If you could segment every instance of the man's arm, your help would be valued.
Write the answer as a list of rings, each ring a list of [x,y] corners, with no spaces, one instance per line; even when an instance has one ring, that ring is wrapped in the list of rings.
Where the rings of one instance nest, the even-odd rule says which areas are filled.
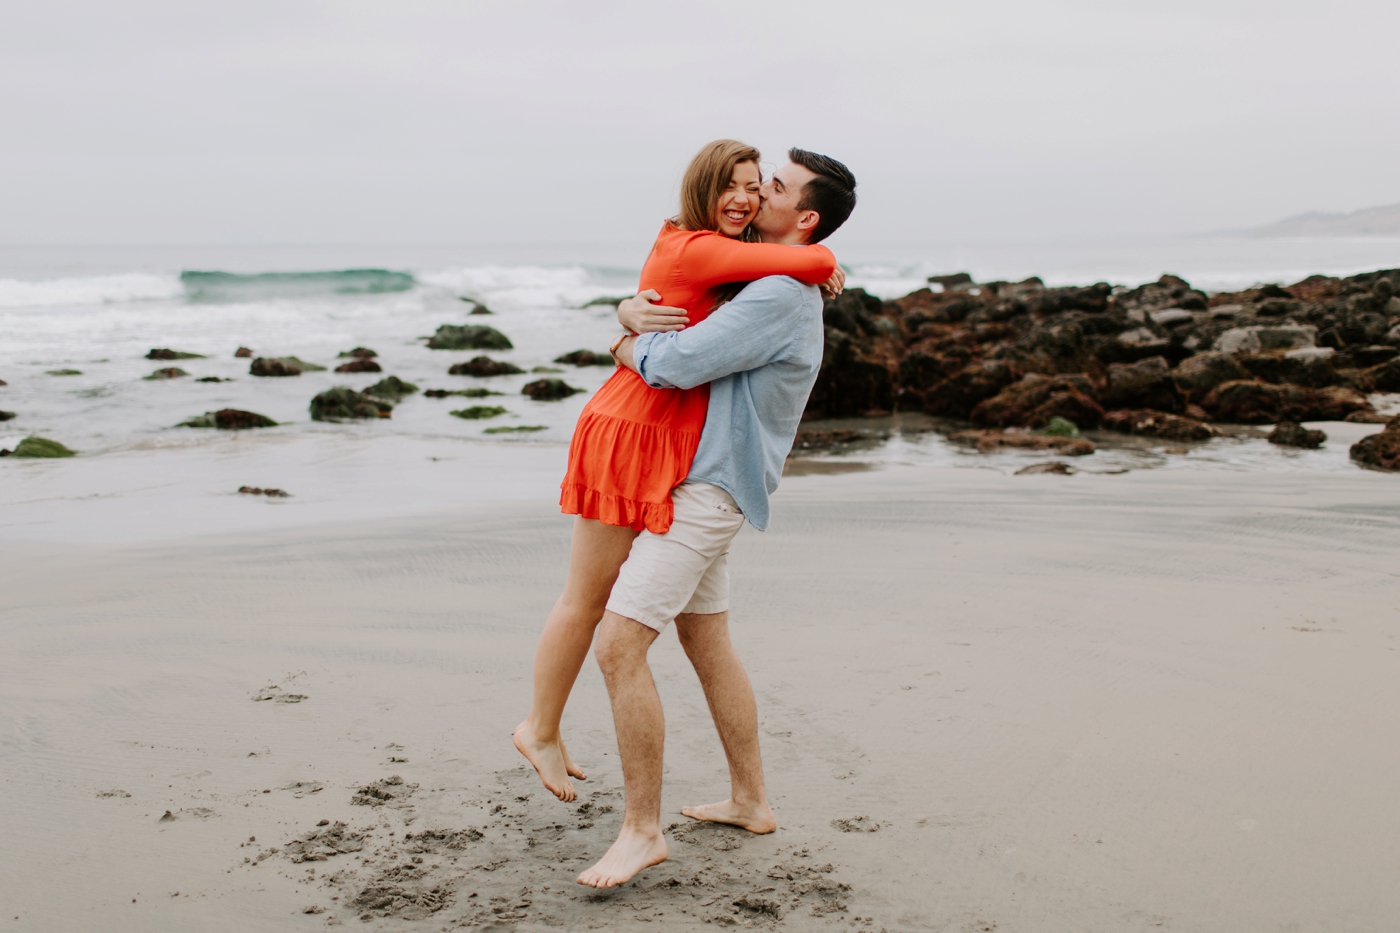
[[[802,286],[789,277],[768,277],[747,287],[737,298],[715,310],[705,321],[679,332],[645,334],[624,339],[614,352],[620,364],[636,371],[650,385],[657,388],[692,388],[729,374],[754,369],[775,359],[790,345],[796,315],[804,300]]]

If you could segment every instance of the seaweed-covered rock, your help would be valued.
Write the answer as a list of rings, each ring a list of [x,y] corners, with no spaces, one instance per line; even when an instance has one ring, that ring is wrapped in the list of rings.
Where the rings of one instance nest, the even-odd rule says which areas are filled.
[[[289,376],[295,376],[305,372],[325,371],[326,367],[304,361],[294,356],[289,357],[267,358],[260,357],[253,360],[250,366],[250,374],[256,376],[270,377]]]
[[[335,387],[315,395],[310,404],[310,412],[313,420],[335,422],[347,420],[375,418],[387,418],[391,416],[392,404],[369,396],[346,387]]]
[[[17,416],[15,412],[4,411],[0,411],[0,422],[8,421],[13,419]]]
[[[378,356],[377,352],[371,349],[363,347],[357,347],[348,351],[343,351],[338,354],[338,358],[348,358],[367,359],[374,358]]]
[[[480,377],[517,374],[524,373],[523,369],[508,362],[495,360],[483,355],[475,357],[468,361],[455,364],[448,369],[448,375],[467,375]]]
[[[58,442],[33,436],[22,439],[12,453],[13,456],[23,458],[63,458],[75,456],[76,452]]]
[[[180,424],[179,426],[202,428],[214,428],[226,430],[236,430],[277,426],[277,422],[261,414],[242,410],[224,409],[214,412],[207,412]]]
[[[467,408],[451,411],[450,414],[456,417],[469,420],[478,420],[492,418],[506,413],[507,409],[501,406],[472,406]]]
[[[426,343],[430,349],[461,350],[476,349],[497,350],[513,350],[513,344],[505,335],[491,327],[483,325],[454,325],[446,324],[440,326],[432,338]]]
[[[390,375],[363,390],[363,394],[396,402],[402,398],[418,391],[418,386],[403,380],[396,376]]]
[[[1391,420],[1384,431],[1364,437],[1350,447],[1350,458],[1363,466],[1385,471],[1400,472],[1400,415]]]
[[[469,388],[457,390],[429,389],[424,392],[424,396],[428,398],[446,398],[452,396],[460,396],[470,398],[480,398],[503,395],[503,393],[483,388]],[[375,394],[367,390],[371,394]]]
[[[367,358],[357,358],[335,367],[335,372],[340,373],[355,373],[368,372],[373,373],[382,372],[382,367],[377,361]]]
[[[156,380],[166,380],[189,376],[188,372],[178,367],[168,367],[156,370],[151,374],[142,378],[147,381]]]
[[[179,351],[166,348],[152,348],[145,356],[146,359],[153,360],[168,360],[201,359],[206,357],[201,354]]]
[[[567,385],[563,380],[555,378],[547,378],[528,383],[521,390],[523,394],[534,400],[549,401],[563,399],[585,390]]]
[[[579,349],[562,355],[554,359],[554,363],[574,365],[578,367],[599,366],[611,366],[615,365],[611,356],[607,351],[597,352],[584,349]]]
[[[1109,366],[1107,384],[1101,396],[1105,405],[1112,408],[1142,408],[1168,412],[1179,411],[1184,403],[1171,374],[1167,360],[1159,355],[1128,364],[1113,364]]]
[[[46,374],[52,376],[70,376],[83,375],[82,371],[69,368],[61,368],[63,369],[58,369],[46,371]]]
[[[1224,382],[1250,379],[1250,373],[1230,354],[1218,352],[1202,352],[1183,360],[1172,373],[1178,388],[1188,400],[1204,398],[1212,389]]]
[[[1319,448],[1326,439],[1326,435],[1324,431],[1307,429],[1295,422],[1280,422],[1267,437],[1268,442],[1277,445],[1313,449]]]
[[[850,288],[833,298],[828,298],[824,300],[823,317],[825,326],[856,336],[874,337],[880,332],[871,315],[881,311],[882,303],[878,297],[869,294],[860,288]]]
[[[1217,431],[1209,425],[1195,419],[1154,410],[1116,410],[1104,414],[1103,428],[1123,433],[1178,441],[1202,441],[1218,435]]]

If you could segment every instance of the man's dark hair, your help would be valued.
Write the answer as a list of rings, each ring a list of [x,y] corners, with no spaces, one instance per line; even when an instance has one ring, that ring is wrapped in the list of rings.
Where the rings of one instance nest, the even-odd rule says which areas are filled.
[[[788,154],[790,160],[818,176],[808,181],[803,190],[799,204],[799,210],[815,210],[820,216],[808,239],[808,243],[818,243],[837,230],[849,217],[856,203],[856,179],[850,170],[842,163],[830,157],[793,147]]]

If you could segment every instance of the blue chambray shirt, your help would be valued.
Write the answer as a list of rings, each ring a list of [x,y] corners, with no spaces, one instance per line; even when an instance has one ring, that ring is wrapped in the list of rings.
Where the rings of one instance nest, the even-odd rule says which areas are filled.
[[[754,282],[700,323],[678,332],[640,334],[633,348],[634,361],[642,378],[654,388],[689,388],[711,382],[707,419],[687,482],[714,484],[728,491],[753,527],[763,531],[769,523],[769,495],[777,489],[785,460],[791,448],[803,410],[820,368],[823,352],[823,303],[818,289],[786,276],[769,276]]]

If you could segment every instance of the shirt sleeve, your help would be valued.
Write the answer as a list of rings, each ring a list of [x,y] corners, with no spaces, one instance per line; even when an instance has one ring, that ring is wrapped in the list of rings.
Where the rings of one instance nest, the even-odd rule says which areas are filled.
[[[642,378],[654,388],[692,388],[733,373],[755,369],[782,357],[792,343],[797,319],[805,298],[802,286],[792,278],[780,276],[765,278],[747,287],[733,300],[721,306],[702,322],[678,332],[641,334],[633,346],[634,361]]]
[[[704,290],[724,283],[749,281],[776,275],[790,276],[806,284],[821,284],[831,277],[837,266],[836,258],[829,249],[821,245],[799,246],[744,242],[717,234],[695,236],[682,250],[678,258],[678,272]]]

